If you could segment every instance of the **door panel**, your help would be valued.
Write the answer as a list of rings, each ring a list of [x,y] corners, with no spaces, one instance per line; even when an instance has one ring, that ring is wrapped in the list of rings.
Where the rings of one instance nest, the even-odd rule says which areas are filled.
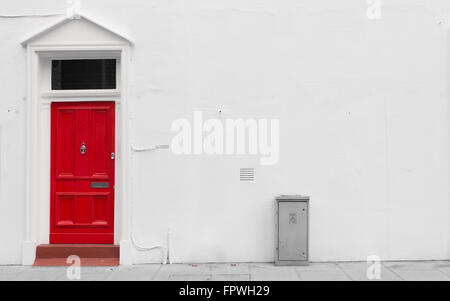
[[[279,202],[279,212],[279,256],[278,260],[305,260],[307,257],[307,235],[308,231],[307,208],[307,204],[303,202]]]
[[[114,153],[115,107],[114,102],[85,102],[81,103],[52,103],[51,176],[51,198],[50,243],[74,243],[81,244],[85,243],[112,244],[114,240],[114,161],[111,157],[111,153]]]
[[[57,173],[59,177],[70,176],[74,176],[74,160],[73,162],[75,148],[74,143],[73,135],[70,135],[70,133],[75,133],[75,111],[68,109],[62,109],[58,111],[57,118],[57,122],[60,126],[58,128],[57,135],[57,139],[59,143],[57,147],[57,161],[61,163],[57,167]]]

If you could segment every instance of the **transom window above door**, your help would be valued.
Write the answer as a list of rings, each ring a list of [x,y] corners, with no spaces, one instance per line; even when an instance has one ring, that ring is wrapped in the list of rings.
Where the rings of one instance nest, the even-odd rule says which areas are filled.
[[[116,59],[77,59],[69,60],[51,60],[51,90],[79,90],[116,89]]]

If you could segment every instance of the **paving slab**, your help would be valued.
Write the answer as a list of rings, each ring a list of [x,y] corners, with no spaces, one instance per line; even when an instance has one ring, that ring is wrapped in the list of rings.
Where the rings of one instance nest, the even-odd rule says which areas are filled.
[[[296,271],[295,267],[274,266],[274,264],[268,264],[263,263],[261,264],[250,264],[250,276],[252,281],[297,281],[301,280],[298,275]]]
[[[66,275],[66,267],[31,267],[24,271],[25,272],[20,273],[15,277],[11,280],[18,281],[55,281],[60,278]]]
[[[389,261],[387,262],[383,262],[383,266],[384,265],[393,270],[412,270],[416,271],[421,270],[435,270],[437,267],[442,266],[450,265],[447,261]]]
[[[409,270],[397,270],[395,271],[403,280],[408,281],[450,281],[450,278],[444,274],[444,273],[437,270],[411,270],[407,269]]]
[[[0,274],[9,273],[15,273],[22,272],[26,270],[31,268],[31,266],[12,265],[11,265],[6,265],[4,266],[0,266]]]
[[[181,275],[175,274],[173,274],[169,276],[168,281],[210,281],[212,280],[212,276],[211,274],[201,275],[202,274],[194,275],[187,275],[179,274]]]
[[[212,281],[250,281],[250,274],[213,274],[212,277]]]
[[[207,275],[211,276],[211,268],[209,264],[173,264],[169,265],[161,265],[161,267],[155,276],[154,280],[159,281],[165,281],[170,280],[172,275],[178,275],[177,277],[181,277],[180,275],[188,275],[186,276],[195,275]]]
[[[446,276],[450,277],[450,264],[448,265],[440,265],[436,266],[436,269],[440,271],[446,275]]]
[[[301,280],[308,281],[351,281],[350,277],[346,275],[343,271],[337,271],[333,270],[327,271],[323,270],[319,271],[319,270],[315,271],[309,270],[311,271],[303,271],[299,272],[300,278]]]
[[[61,277],[56,280],[60,281],[103,281],[107,279],[113,272],[115,268],[111,267],[81,267],[80,279],[69,279],[67,275],[68,274],[65,274]]]
[[[334,263],[329,262],[331,263],[311,263],[308,265],[304,266],[300,266],[296,267],[296,269],[298,272],[307,271],[341,271],[341,270],[337,263],[332,262]]]
[[[450,270],[450,263],[447,261],[395,261],[393,262],[388,262],[382,263],[386,266],[397,275],[404,280],[409,281],[446,281],[450,280],[449,276],[445,272],[448,267]]]
[[[249,264],[243,263],[244,264],[239,263],[239,264],[228,263],[226,264],[211,264],[210,267],[211,272],[213,275],[216,274],[250,274],[250,269]]]
[[[145,266],[137,265],[132,266],[120,266],[113,269],[111,273],[107,276],[105,280],[110,281],[149,281],[153,280],[160,269],[162,265],[143,265]]]
[[[382,264],[380,264],[380,279],[369,279],[367,276],[367,270],[369,266],[366,262],[347,262],[345,263],[340,263],[336,264],[353,280],[356,281],[401,281],[402,279],[396,274],[388,268]]]
[[[0,281],[11,281],[15,278],[20,274],[26,271],[26,270],[31,267],[25,266],[20,266],[16,265],[18,266],[0,266]]]

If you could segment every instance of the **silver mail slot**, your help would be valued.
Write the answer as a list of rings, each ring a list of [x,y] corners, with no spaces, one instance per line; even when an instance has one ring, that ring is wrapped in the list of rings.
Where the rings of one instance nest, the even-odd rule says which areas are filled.
[[[91,188],[101,189],[108,188],[109,188],[109,182],[92,182],[91,184]]]

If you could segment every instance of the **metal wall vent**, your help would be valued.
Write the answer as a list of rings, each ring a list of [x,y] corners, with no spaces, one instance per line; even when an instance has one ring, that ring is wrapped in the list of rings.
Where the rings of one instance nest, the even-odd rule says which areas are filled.
[[[255,180],[255,169],[253,168],[240,168],[240,181],[243,182],[254,182]]]

